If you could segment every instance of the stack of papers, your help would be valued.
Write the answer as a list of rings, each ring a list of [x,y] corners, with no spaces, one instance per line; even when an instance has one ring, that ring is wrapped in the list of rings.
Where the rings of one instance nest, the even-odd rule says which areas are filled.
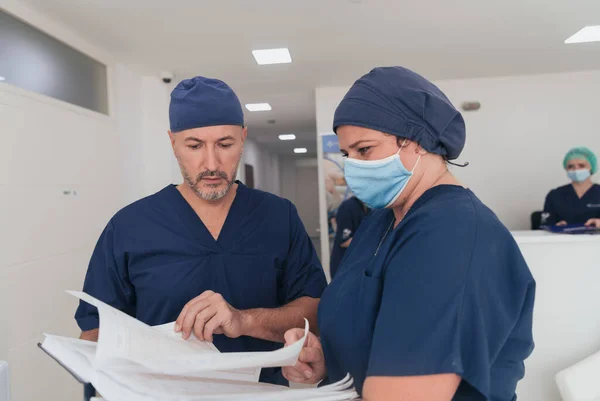
[[[304,337],[292,345],[272,352],[220,353],[212,343],[200,341],[194,337],[184,341],[173,329],[174,323],[151,327],[85,293],[70,291],[69,293],[97,307],[100,318],[99,338],[98,343],[46,334],[41,347],[82,382],[91,383],[106,401],[184,401],[235,400],[261,401],[276,400],[336,401],[357,399],[358,395],[354,390],[352,380],[349,376],[337,383],[319,388],[296,389],[257,382],[261,368],[292,366],[296,363],[308,332],[308,324],[306,320]]]

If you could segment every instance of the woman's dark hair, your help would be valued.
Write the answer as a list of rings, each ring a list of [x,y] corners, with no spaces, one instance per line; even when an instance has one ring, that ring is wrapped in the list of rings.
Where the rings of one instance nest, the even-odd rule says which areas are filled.
[[[452,165],[458,167],[466,167],[470,164],[469,163],[468,161],[461,164],[456,163],[449,160],[444,156],[442,156],[442,157],[444,161],[447,165]],[[396,139],[398,147],[401,147],[403,142],[409,138],[397,137]],[[384,134],[387,135],[391,135],[389,134]]]

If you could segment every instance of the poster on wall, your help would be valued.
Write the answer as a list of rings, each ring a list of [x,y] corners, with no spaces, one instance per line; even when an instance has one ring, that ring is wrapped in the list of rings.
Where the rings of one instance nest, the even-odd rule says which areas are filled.
[[[339,205],[345,200],[352,196],[351,190],[347,185],[344,176],[344,159],[340,152],[337,136],[333,133],[329,134],[325,134],[321,135],[323,154],[323,171],[324,177],[321,178],[325,181],[327,219],[329,242],[329,248],[331,249],[335,235],[336,225],[335,218]]]

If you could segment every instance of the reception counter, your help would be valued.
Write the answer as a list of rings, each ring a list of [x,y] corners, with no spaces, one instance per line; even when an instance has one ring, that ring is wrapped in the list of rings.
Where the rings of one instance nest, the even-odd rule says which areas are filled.
[[[562,401],[554,377],[559,371],[600,350],[600,235],[563,235],[537,231],[517,231],[513,233],[537,283],[533,325],[534,333],[535,349],[531,357],[525,362],[526,370],[525,378],[517,386],[518,401]]]

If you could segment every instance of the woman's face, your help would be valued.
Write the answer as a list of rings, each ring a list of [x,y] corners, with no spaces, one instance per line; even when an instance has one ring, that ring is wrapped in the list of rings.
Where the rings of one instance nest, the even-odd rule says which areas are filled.
[[[587,160],[583,159],[573,159],[567,163],[566,169],[567,171],[582,170],[591,170],[591,166],[589,162]]]
[[[408,170],[412,170],[416,163],[419,156],[418,144],[412,142],[400,140],[395,135],[387,135],[379,131],[361,127],[351,126],[342,126],[337,129],[338,139],[341,151],[344,156],[351,158],[363,160],[376,160],[383,159],[397,153],[402,145],[403,149],[399,154],[403,164]]]

